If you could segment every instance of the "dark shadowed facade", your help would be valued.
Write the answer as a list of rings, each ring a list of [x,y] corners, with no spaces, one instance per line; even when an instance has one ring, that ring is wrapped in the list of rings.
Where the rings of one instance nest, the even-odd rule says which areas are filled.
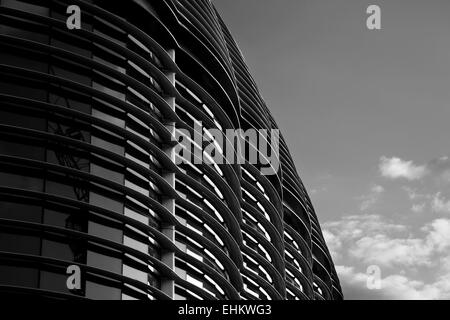
[[[340,285],[314,210],[282,136],[279,145],[280,168],[276,175],[261,175],[259,165],[247,163],[214,165],[184,163],[176,166],[175,130],[183,129],[193,132],[200,121],[206,128],[231,129],[276,129],[277,125],[260,95],[237,46],[209,0],[138,0],[116,1],[0,0],[0,292],[22,295],[29,294],[64,299],[342,299]],[[66,25],[68,5],[78,5],[81,9],[82,29],[70,31]],[[67,267],[76,264],[82,271],[82,287],[74,291],[67,288]],[[192,140],[191,149],[202,147]],[[247,149],[257,149],[249,143]]]

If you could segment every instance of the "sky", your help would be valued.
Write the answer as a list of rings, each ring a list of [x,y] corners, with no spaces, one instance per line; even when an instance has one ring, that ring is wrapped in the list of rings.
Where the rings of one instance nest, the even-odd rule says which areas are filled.
[[[450,0],[212,0],[235,38],[262,94],[284,135],[301,177],[311,197],[337,270],[346,299],[450,299],[450,104]],[[381,30],[367,30],[368,5],[378,5],[381,10]]]

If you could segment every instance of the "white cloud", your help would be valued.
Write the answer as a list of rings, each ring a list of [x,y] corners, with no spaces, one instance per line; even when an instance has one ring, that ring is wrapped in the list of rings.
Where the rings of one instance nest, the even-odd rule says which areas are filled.
[[[379,185],[376,185],[372,187],[371,191],[378,194],[381,193],[385,192],[384,191],[384,188],[383,187]]]
[[[450,213],[450,200],[447,200],[441,196],[441,193],[439,192],[433,197],[431,206],[433,211],[439,213]]]
[[[348,298],[405,299],[444,299],[450,297],[450,258],[448,254],[450,250],[450,219],[436,219],[422,227],[416,234],[408,227],[400,224],[393,223],[378,215],[347,216],[337,221],[328,222],[323,225],[329,239],[340,245],[334,247],[335,255],[345,264],[336,267],[341,283]],[[350,267],[347,265],[360,266],[363,271],[370,265],[378,265],[382,271],[382,290],[369,290],[366,285],[368,275],[363,272],[357,272],[354,267]]]
[[[423,194],[418,192],[414,189],[407,186],[403,186],[402,188],[407,194],[409,199],[417,202],[412,205],[411,210],[412,212],[416,213],[420,213],[424,212],[425,208],[426,208],[428,203],[433,197],[433,195],[429,194]]]
[[[428,175],[435,179],[436,181],[446,185],[450,183],[450,157],[446,156],[436,158],[423,165],[416,165],[411,161],[403,160],[398,157],[389,158],[384,156],[379,159],[379,170],[382,176],[391,179],[398,179],[402,178],[410,181],[419,180]]]
[[[371,208],[376,204],[384,190],[383,186],[378,185],[374,185],[371,189],[369,194],[365,195],[359,198],[362,200],[362,201],[360,205],[360,209],[361,211],[365,211]]]
[[[385,209],[377,206],[386,195],[383,186],[375,185],[365,195],[358,197],[361,214],[348,216],[323,224],[324,236],[330,249],[346,298],[407,299],[450,299],[450,215],[443,216],[450,213],[450,195],[448,187],[450,182],[450,157],[437,158],[423,164],[395,157],[380,157],[379,172],[383,177],[395,180],[403,179],[406,185],[402,188],[409,197],[395,197],[405,202],[413,213],[439,213],[443,218],[430,218],[424,214],[419,218],[422,222],[402,219],[398,220],[390,220],[399,216],[397,212],[390,218],[372,213],[376,209]],[[382,274],[381,280],[382,290],[369,290],[367,286],[368,275],[365,271],[369,265],[375,265],[381,268]],[[409,181],[421,181],[411,187]],[[410,215],[408,219],[416,218],[418,215]],[[428,217],[429,221],[424,224],[423,219]],[[401,208],[400,203],[394,208]]]
[[[312,188],[309,193],[312,195],[316,195],[320,193],[326,192],[327,190],[327,188],[325,187],[321,187],[317,188]]]
[[[427,194],[419,193],[415,190],[411,188],[404,186],[406,187],[401,188],[406,191],[410,200],[417,201],[417,203],[413,204],[411,210],[417,213],[424,212],[425,208],[429,206],[433,212],[438,213],[450,214],[450,199],[446,199],[442,194],[442,192],[438,192],[435,194]]]
[[[336,259],[340,258],[340,256],[339,252],[342,248],[342,243],[339,238],[327,230],[323,230],[323,235],[328,247],[328,249],[333,258]]]
[[[430,265],[433,261],[433,256],[440,253],[446,249],[450,249],[450,220],[444,219],[437,219],[421,228],[422,237],[413,237],[406,226],[392,223],[377,215],[364,215],[362,216],[352,216],[344,218],[339,221],[330,223],[325,223],[324,228],[328,234],[328,238],[339,244],[341,248],[345,247],[349,256],[367,264],[376,264],[387,267],[402,266],[408,267]]]
[[[447,155],[442,157],[438,158],[431,161],[430,162],[428,166],[433,173],[437,180],[442,182],[446,184],[450,183],[450,159]]]
[[[366,236],[358,240],[349,250],[349,254],[350,256],[368,264],[375,264],[387,267],[402,266],[408,266],[406,267],[429,265],[431,264],[430,257],[433,248],[429,247],[427,242],[425,242],[421,239],[397,238],[391,238],[384,234],[374,235]]]
[[[450,220],[448,219],[441,218],[433,221],[429,224],[422,228],[422,231],[426,232],[427,234],[426,240],[429,246],[432,246],[436,253],[444,252],[450,248]]]
[[[424,212],[424,210],[426,205],[425,203],[422,203],[418,204],[413,204],[411,208],[412,211],[416,213],[420,213]]]
[[[406,226],[389,222],[379,215],[371,214],[365,214],[363,215],[356,215],[346,216],[337,221],[325,222],[324,224],[324,230],[327,230],[329,233],[334,234],[341,240],[346,241],[354,241],[368,234],[377,234],[385,232],[399,232],[408,231]]]
[[[384,156],[380,158],[379,169],[382,176],[393,179],[404,178],[408,180],[417,180],[423,178],[428,172],[426,165],[416,165],[411,161],[405,161],[397,157],[388,158]]]
[[[411,188],[407,186],[402,187],[402,188],[407,194],[410,200],[427,199],[431,198],[431,196],[430,195],[422,194],[418,193],[416,190]]]
[[[353,267],[340,266],[336,266],[336,270],[344,289],[345,298],[350,299],[386,299],[409,300],[445,299],[449,297],[450,293],[450,283],[448,277],[439,277],[436,281],[429,284],[409,278],[400,274],[393,274],[381,278],[381,288],[378,290],[369,290],[367,287],[368,274],[361,272],[356,272]]]

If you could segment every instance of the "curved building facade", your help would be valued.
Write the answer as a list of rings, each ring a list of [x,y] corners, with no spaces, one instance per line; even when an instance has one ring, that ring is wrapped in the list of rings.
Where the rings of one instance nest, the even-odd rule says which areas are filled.
[[[274,175],[261,175],[261,165],[248,162],[236,164],[177,163],[179,141],[173,138],[182,130],[195,134],[200,122],[206,129],[277,130],[277,125],[260,95],[235,42],[209,0],[190,0],[0,0],[0,292],[21,295],[36,295],[59,299],[342,299],[339,281],[309,197],[298,175],[283,137],[276,146],[271,138],[266,141],[272,151],[279,146],[279,168]],[[77,6],[81,11],[81,28],[68,28],[69,6]],[[79,287],[68,289],[69,265],[81,269]],[[190,140],[190,150],[203,152],[205,142]],[[262,152],[248,140],[246,149]]]

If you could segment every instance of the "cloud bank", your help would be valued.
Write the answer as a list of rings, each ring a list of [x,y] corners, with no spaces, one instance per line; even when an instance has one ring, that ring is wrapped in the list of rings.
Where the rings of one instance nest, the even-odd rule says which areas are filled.
[[[424,165],[416,165],[411,161],[405,161],[401,159],[396,157],[388,158],[384,156],[380,158],[379,169],[382,176],[388,178],[392,179],[396,179],[403,178],[409,180],[417,180],[423,178],[428,172],[428,168]]]
[[[438,218],[424,225],[416,235],[408,226],[394,223],[379,215],[354,215],[345,217],[339,220],[330,222],[324,224],[324,235],[337,266],[337,271],[347,298],[352,299],[443,299],[450,298],[450,259],[447,255],[450,251],[450,219]],[[380,267],[382,271],[381,290],[369,290],[366,285],[368,276],[365,272],[369,265],[375,265]],[[429,280],[417,279],[419,271],[435,274]],[[355,266],[359,266],[361,270],[357,271]]]

